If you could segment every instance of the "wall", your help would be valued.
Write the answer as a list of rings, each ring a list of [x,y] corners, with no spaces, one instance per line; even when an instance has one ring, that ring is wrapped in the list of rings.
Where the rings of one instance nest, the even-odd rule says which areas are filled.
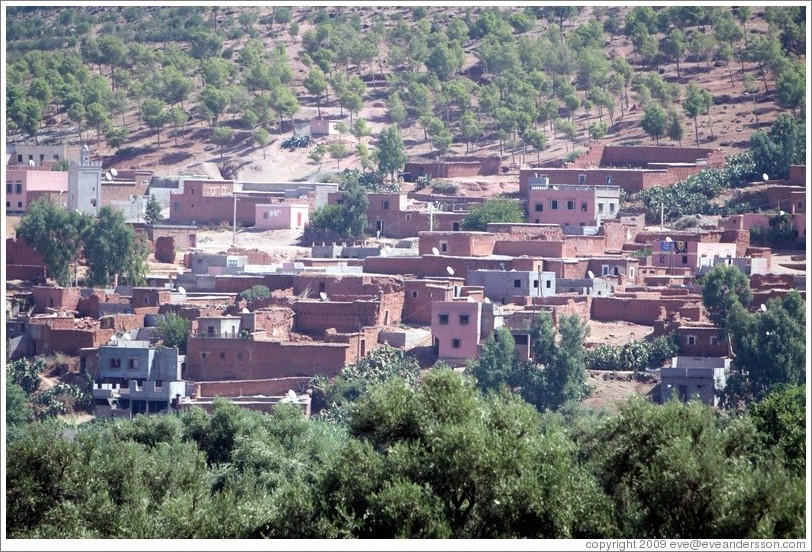
[[[492,255],[494,250],[495,238],[494,234],[479,232],[419,232],[419,255],[433,255],[433,248],[437,248],[441,255],[469,257],[483,257]]]
[[[80,288],[68,288],[44,286],[35,286],[32,290],[32,296],[35,306],[34,313],[43,313],[49,308],[60,310],[76,310],[81,296],[81,292]]]
[[[177,251],[186,251],[196,247],[196,240],[197,228],[192,226],[186,226],[180,225],[176,226],[162,225],[145,225],[145,229],[150,240],[155,242],[162,237],[169,237],[174,238],[174,244]]]
[[[563,240],[564,236],[562,228],[556,224],[539,224],[517,223],[490,223],[486,226],[488,232],[496,235],[497,240],[519,240],[523,241],[536,240],[547,240],[558,241]]]
[[[302,229],[309,221],[308,205],[278,204],[257,204],[255,208],[255,229]]]
[[[67,192],[68,186],[67,172],[63,171],[37,170],[26,166],[26,168],[16,169],[6,168],[6,212],[22,213],[26,210],[29,202],[34,200],[36,196],[44,192],[54,192],[58,194],[61,191]],[[64,193],[63,205],[67,204],[67,195]]]
[[[41,256],[21,237],[12,238],[8,237],[5,241],[6,263],[7,267],[14,265],[25,266],[35,266],[45,268],[45,264]]]
[[[404,285],[404,301],[402,313],[403,322],[414,324],[429,325],[431,321],[431,304],[435,302],[450,301],[453,297],[453,287],[450,281],[430,280],[405,280]]]
[[[592,298],[591,319],[602,321],[626,321],[646,325],[651,325],[662,315],[661,308],[665,308],[665,316],[670,317],[679,312],[682,317],[697,320],[701,317],[701,297],[691,296],[680,298],[652,297],[617,296],[613,297],[596,297]]]
[[[309,334],[323,334],[327,329],[332,328],[339,332],[352,332],[360,330],[364,326],[376,326],[380,325],[379,315],[380,303],[376,301],[358,301],[348,302],[300,300],[293,303],[293,309],[295,313],[295,327],[297,332]]]
[[[428,173],[433,178],[450,178],[466,176],[483,176],[499,174],[501,163],[501,157],[489,157],[484,159],[466,160],[449,158],[443,163],[435,161],[427,162],[412,161],[405,164],[404,172],[409,173],[408,180],[413,182],[417,177]]]
[[[210,338],[189,338],[187,349],[186,361],[187,367],[186,378],[193,381],[251,380],[290,377],[309,377],[320,375],[331,377],[337,375],[348,361],[350,346],[346,343],[258,341],[242,339]],[[206,352],[206,359],[201,355]]]
[[[218,396],[229,397],[236,397],[257,395],[274,396],[284,396],[290,390],[300,393],[304,393],[309,385],[309,378],[303,377],[289,377],[282,378],[255,380],[198,382],[195,386],[195,397],[214,397]]]
[[[482,304],[465,301],[451,301],[449,302],[436,302],[432,303],[431,329],[434,342],[438,345],[438,358],[443,359],[474,359],[478,357],[478,349],[480,332],[482,321]],[[448,324],[440,324],[440,315],[448,316]],[[459,316],[468,316],[468,324],[461,324]],[[458,347],[454,347],[454,339],[459,339]]]

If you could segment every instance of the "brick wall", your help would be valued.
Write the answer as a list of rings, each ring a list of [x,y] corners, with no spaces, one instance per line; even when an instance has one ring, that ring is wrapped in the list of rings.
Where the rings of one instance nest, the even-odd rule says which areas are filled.
[[[488,233],[460,232],[419,232],[419,255],[433,255],[433,248],[437,248],[441,255],[458,256],[472,256],[479,257],[493,254],[495,239],[495,235]]]
[[[496,236],[496,240],[518,240],[522,241],[537,240],[549,240],[556,241],[563,240],[564,234],[560,225],[554,224],[523,224],[501,223],[490,223],[487,227],[488,231]]]
[[[560,257],[564,256],[565,241],[534,241],[512,240],[500,240],[495,243],[494,254],[499,255],[504,255],[516,257],[524,255],[538,257]]]
[[[337,375],[347,362],[350,346],[345,343],[257,341],[243,339],[201,338],[189,338],[187,349],[187,378],[194,381],[251,380],[291,377],[311,377],[317,375],[324,375],[330,377]]]
[[[35,286],[32,290],[32,296],[35,306],[34,313],[40,313],[44,312],[49,308],[64,310],[76,310],[81,294],[80,288],[70,288],[39,286]]]
[[[286,395],[288,390],[293,390],[298,393],[303,393],[308,387],[309,378],[303,377],[288,377],[282,378],[256,380],[220,381],[200,382],[196,384],[196,397],[214,397],[218,396],[229,397],[234,397],[258,395],[273,396],[281,396]]]
[[[363,261],[363,268],[364,272],[369,273],[399,275],[406,275],[423,276],[422,257],[366,257]]]
[[[592,298],[591,319],[602,321],[616,321],[620,320],[645,325],[652,325],[661,315],[661,307],[665,308],[665,315],[669,317],[679,313],[682,317],[694,320],[699,320],[701,315],[701,298],[696,296],[680,298],[652,297],[648,298],[615,296],[616,297],[596,297]]]
[[[404,322],[415,324],[429,325],[431,321],[431,303],[435,301],[450,301],[453,297],[453,287],[449,281],[442,282],[437,280],[406,280],[404,284],[404,298],[402,316]]]
[[[409,177],[413,182],[416,177],[424,174],[428,174],[435,178],[450,178],[466,176],[485,176],[498,174],[501,166],[501,158],[497,157],[490,157],[485,159],[465,160],[456,160],[452,159],[442,163],[436,161],[428,162],[407,162],[403,171],[409,173]]]
[[[8,237],[5,242],[6,248],[6,267],[15,265],[22,266],[32,266],[45,267],[45,264],[41,256],[21,237],[14,238]]]
[[[294,303],[293,308],[295,315],[295,327],[297,332],[321,335],[329,328],[333,328],[340,332],[351,332],[358,331],[364,326],[376,326],[380,325],[379,315],[380,303],[376,301],[360,301],[346,302],[301,300]]]
[[[150,307],[158,307],[163,304],[171,301],[171,291],[163,289],[143,288],[132,288],[131,304],[133,308]]]

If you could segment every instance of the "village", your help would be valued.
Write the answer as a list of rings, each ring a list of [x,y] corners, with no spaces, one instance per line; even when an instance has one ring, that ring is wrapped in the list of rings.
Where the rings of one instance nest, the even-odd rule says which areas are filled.
[[[380,347],[393,347],[413,356],[427,369],[439,360],[461,371],[478,357],[484,342],[501,326],[510,329],[520,360],[533,357],[532,327],[540,312],[549,312],[556,325],[561,316],[575,314],[591,328],[586,348],[674,335],[680,351],[662,365],[625,377],[629,385],[616,401],[638,392],[659,403],[675,396],[716,405],[731,368],[729,346],[704,309],[698,277],[719,264],[736,266],[748,277],[752,291],[751,312],[795,289],[805,297],[806,256],[750,243],[754,226],[767,231],[771,217],[787,214],[800,244],[806,239],[806,167],[791,165],[788,179],[759,181],[770,203],[760,212],[713,218],[685,230],[646,222],[643,213],[624,209],[624,196],[654,187],[668,187],[704,169],[724,167],[726,159],[719,149],[691,147],[595,146],[574,161],[501,168],[499,158],[407,162],[400,177],[401,191],[368,193],[366,238],[360,242],[300,243],[300,238],[314,209],[342,203],[344,195],[336,183],[228,180],[197,175],[155,176],[149,168],[104,167],[87,146],[9,146],[6,174],[6,215],[23,215],[30,203],[44,197],[65,209],[95,216],[104,205],[120,212],[149,246],[148,286],[116,285],[103,289],[52,284],[41,256],[11,231],[6,239],[7,361],[57,353],[75,359],[71,367],[90,381],[94,415],[101,418],[170,412],[198,405],[208,410],[217,396],[248,408],[269,412],[279,402],[294,403],[311,414],[310,380],[317,376],[332,377]],[[415,178],[425,175],[450,181],[495,176],[513,183],[509,196],[525,211],[528,223],[491,222],[485,231],[463,231],[462,220],[489,195],[450,195],[414,187]],[[191,323],[185,347],[164,347],[157,326],[170,312]],[[144,222],[147,202],[157,201],[165,218],[159,225]],[[334,132],[322,118],[311,121],[312,134]],[[591,372],[590,381],[624,378],[624,374]],[[50,171],[51,164],[67,160],[68,171]],[[251,289],[267,290],[260,298],[245,294]]]

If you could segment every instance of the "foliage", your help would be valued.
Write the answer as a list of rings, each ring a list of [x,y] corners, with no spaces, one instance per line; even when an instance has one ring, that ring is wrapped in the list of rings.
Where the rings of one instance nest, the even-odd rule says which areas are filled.
[[[453,182],[447,181],[436,181],[431,184],[431,190],[433,194],[456,195],[459,190],[459,186]]]
[[[491,198],[482,203],[471,208],[469,213],[463,219],[461,223],[461,229],[469,231],[487,231],[487,223],[496,222],[508,222],[518,223],[525,222],[525,217],[519,204],[513,200],[507,199]]]
[[[358,171],[342,173],[339,188],[345,192],[342,205],[329,205],[316,210],[311,216],[303,234],[302,243],[307,244],[314,242],[361,239],[364,235],[367,225],[366,211],[368,206],[368,200],[364,188],[359,181]]]
[[[778,450],[782,455],[785,467],[797,476],[803,476],[806,471],[806,398],[805,387],[798,385],[776,385],[774,389],[760,401],[750,404],[746,413],[760,433],[764,450]]]
[[[164,315],[158,325],[158,331],[166,347],[174,347],[178,349],[179,354],[185,354],[187,342],[191,327],[191,323],[186,319],[179,315],[170,312]]]
[[[45,368],[45,361],[41,358],[36,358],[32,361],[24,358],[10,362],[6,366],[6,372],[8,381],[12,384],[20,387],[26,395],[30,395],[39,389],[40,385],[40,376]]]
[[[718,265],[704,275],[702,292],[703,304],[710,320],[725,334],[730,330],[727,328],[728,316],[734,305],[745,306],[749,305],[752,295],[748,278],[738,267],[730,265]]]
[[[576,149],[568,153],[564,156],[564,163],[572,163],[582,155],[583,155],[584,151]]]
[[[755,174],[766,174],[772,179],[782,179],[787,178],[789,171],[789,166],[793,164],[804,164],[806,152],[805,141],[805,123],[788,114],[782,114],[776,120],[768,133],[757,132],[751,136],[751,148]]]
[[[477,387],[484,391],[496,390],[509,381],[518,364],[514,339],[510,331],[505,325],[495,331],[483,344],[482,349],[477,360],[470,363],[466,371],[471,373],[477,383]]]
[[[271,296],[271,293],[268,287],[263,285],[255,285],[248,289],[241,292],[239,297],[249,303],[257,300],[266,298]]]
[[[408,159],[405,153],[403,141],[401,133],[397,125],[393,125],[384,129],[380,134],[378,138],[378,147],[375,152],[375,157],[377,161],[378,171],[382,174],[388,174],[392,180],[395,180],[395,173],[402,169]]]
[[[28,204],[26,212],[22,217],[16,231],[17,235],[21,237],[43,257],[49,275],[60,285],[67,286],[70,282],[70,267],[79,257],[88,227],[91,223],[89,217],[72,211],[67,211],[44,197]]]
[[[145,209],[144,217],[146,224],[153,225],[159,224],[165,220],[165,218],[162,213],[162,209],[155,195],[150,194]]]
[[[32,410],[28,402],[28,396],[21,386],[13,382],[11,378],[6,378],[5,410],[6,434],[6,443],[8,443],[24,434],[25,427],[33,418]]]
[[[103,206],[99,211],[98,217],[88,231],[84,246],[89,271],[88,278],[88,285],[106,287],[112,282],[114,275],[126,276],[129,285],[141,285],[145,282],[147,249],[142,238],[137,236],[132,227],[126,224],[121,213],[113,210],[108,206]]]
[[[675,334],[656,337],[650,341],[633,341],[621,346],[600,345],[592,349],[585,350],[585,362],[587,370],[639,371],[649,368],[657,368],[662,366],[665,361],[678,354],[679,348]]]

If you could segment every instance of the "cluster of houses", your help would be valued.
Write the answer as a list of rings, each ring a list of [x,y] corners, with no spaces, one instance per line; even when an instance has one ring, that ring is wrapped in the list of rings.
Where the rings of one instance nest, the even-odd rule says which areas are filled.
[[[113,290],[47,286],[44,261],[22,239],[6,238],[6,278],[22,284],[7,291],[7,355],[12,358],[59,352],[79,357],[81,369],[91,375],[97,416],[125,416],[210,405],[216,395],[265,411],[280,402],[293,402],[309,412],[308,381],[315,376],[334,376],[376,348],[386,345],[428,355],[459,367],[476,358],[484,340],[498,327],[507,327],[514,336],[520,358],[532,357],[531,328],[540,311],[551,312],[554,321],[573,312],[585,320],[622,321],[651,326],[655,335],[677,333],[681,354],[660,371],[662,395],[698,396],[712,405],[729,369],[728,350],[704,312],[696,277],[717,264],[737,265],[749,276],[754,293],[753,307],[796,288],[805,294],[804,277],[772,274],[771,250],[750,245],[750,227],[769,224],[769,214],[747,214],[723,219],[714,229],[645,229],[643,214],[624,211],[622,195],[655,186],[668,186],[704,168],[725,163],[720,151],[700,148],[595,147],[567,167],[532,167],[519,170],[519,199],[526,208],[528,223],[491,223],[485,232],[461,231],[462,218],[483,198],[445,196],[422,192],[369,193],[368,234],[386,239],[363,244],[312,244],[310,256],[279,263],[265,251],[233,249],[215,254],[197,248],[197,229],[202,225],[226,224],[261,229],[302,229],[314,208],[344,201],[335,184],[215,180],[193,175],[162,177],[137,169],[104,170],[87,149],[11,146],[7,154],[6,213],[22,214],[31,201],[46,195],[63,207],[94,215],[105,204],[117,209],[146,237],[158,261],[178,263],[178,271],[149,275],[147,287],[116,286]],[[805,167],[792,167],[788,181],[768,182],[767,196],[789,214],[801,240],[805,239]],[[184,349],[162,347],[157,327],[168,312],[187,319],[192,327]],[[166,224],[145,224],[144,207],[152,195],[168,214]],[[267,286],[271,296],[247,302],[240,294],[255,286]],[[50,171],[51,164],[71,160],[67,171]],[[805,258],[792,267],[805,270]],[[413,162],[411,172],[425,170]]]

